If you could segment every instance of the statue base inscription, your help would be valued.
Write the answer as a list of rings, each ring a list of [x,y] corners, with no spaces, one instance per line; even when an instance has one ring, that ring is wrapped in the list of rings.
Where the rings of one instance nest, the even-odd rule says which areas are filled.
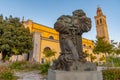
[[[103,80],[102,77],[102,72],[98,71],[80,71],[82,72],[78,71],[66,71],[52,70],[50,69],[48,72],[48,80]]]

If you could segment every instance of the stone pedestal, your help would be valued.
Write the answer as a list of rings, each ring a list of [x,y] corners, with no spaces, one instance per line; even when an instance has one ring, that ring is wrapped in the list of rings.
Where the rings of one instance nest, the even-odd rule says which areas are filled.
[[[63,71],[53,70],[49,70],[48,73],[48,80],[103,80],[102,76],[102,72],[98,71]]]

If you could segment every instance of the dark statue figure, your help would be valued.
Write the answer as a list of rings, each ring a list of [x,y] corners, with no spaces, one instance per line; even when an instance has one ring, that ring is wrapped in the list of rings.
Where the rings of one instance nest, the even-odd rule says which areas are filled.
[[[72,16],[67,15],[63,15],[58,18],[56,23],[54,25],[55,30],[59,32],[60,45],[61,51],[60,55],[57,60],[53,61],[53,64],[51,68],[54,70],[61,70],[72,71],[76,70],[80,71],[89,70],[94,70],[96,69],[94,64],[86,61],[85,56],[83,52],[82,43],[82,35],[85,31],[86,32],[90,31],[91,27],[91,19],[87,17],[86,16],[85,12],[84,11],[80,9],[81,10],[76,10],[74,11]]]

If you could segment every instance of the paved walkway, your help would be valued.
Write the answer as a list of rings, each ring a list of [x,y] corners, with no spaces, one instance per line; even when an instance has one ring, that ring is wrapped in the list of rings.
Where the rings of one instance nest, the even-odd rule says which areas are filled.
[[[43,79],[43,77],[39,74],[40,73],[36,71],[33,71],[29,72],[19,72],[15,73],[15,77],[16,76],[20,78],[17,80],[45,80],[47,79]]]

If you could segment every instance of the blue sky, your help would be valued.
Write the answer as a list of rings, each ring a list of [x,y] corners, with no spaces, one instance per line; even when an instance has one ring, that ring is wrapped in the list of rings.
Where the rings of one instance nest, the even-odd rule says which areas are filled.
[[[91,18],[92,22],[92,29],[88,33],[84,33],[83,36],[83,37],[91,40],[95,40],[96,38],[96,30],[94,17],[96,14],[97,7],[99,6],[101,7],[103,12],[106,16],[107,18],[107,22],[109,33],[110,40],[114,40],[118,42],[120,42],[120,9],[120,0],[0,0],[0,14],[3,14],[3,16],[7,16],[12,15],[14,17],[18,17],[22,19],[23,15],[25,19],[25,20],[30,19],[37,23],[48,26],[53,28],[53,26],[59,16],[64,15],[72,15],[73,10],[82,9],[86,12],[87,16]]]

